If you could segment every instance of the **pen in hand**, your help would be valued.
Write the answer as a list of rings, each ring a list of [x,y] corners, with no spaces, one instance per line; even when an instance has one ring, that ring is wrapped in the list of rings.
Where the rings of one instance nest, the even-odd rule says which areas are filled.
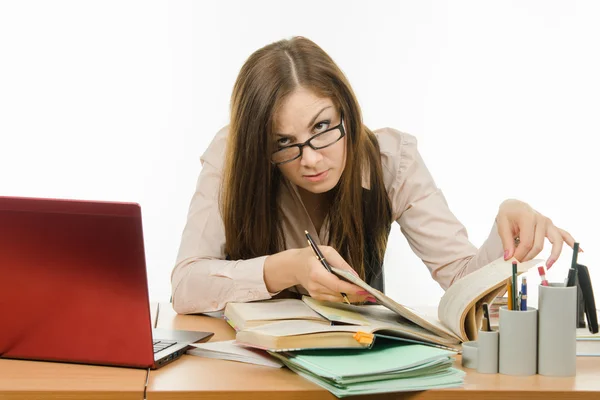
[[[305,230],[305,234],[309,245],[311,247],[317,258],[328,272],[333,273],[328,263],[314,242],[308,231]],[[346,294],[345,293],[341,293],[342,296],[344,300],[347,304],[351,304]]]

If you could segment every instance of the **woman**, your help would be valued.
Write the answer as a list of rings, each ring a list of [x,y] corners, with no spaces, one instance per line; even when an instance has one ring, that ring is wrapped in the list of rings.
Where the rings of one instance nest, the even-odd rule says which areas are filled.
[[[330,265],[353,271],[374,287],[383,290],[382,264],[392,221],[398,222],[412,249],[424,262],[437,282],[445,289],[456,280],[502,256],[523,261],[533,259],[542,249],[546,237],[553,245],[547,268],[559,257],[563,243],[573,246],[573,238],[527,204],[517,200],[507,200],[501,204],[489,237],[479,250],[470,243],[465,229],[452,213],[418,153],[416,139],[411,135],[387,128],[372,132],[362,122],[361,109],[346,78],[330,57],[318,46],[306,38],[296,37],[268,45],[252,54],[241,69],[232,93],[230,125],[219,131],[202,157],[203,166],[192,201],[177,260],[172,276],[173,304],[177,313],[194,313],[222,310],[229,301],[244,302],[306,293],[320,300],[341,301],[343,292],[354,302],[373,301],[361,288],[339,279],[324,268],[307,245],[304,230],[309,231],[323,253]]]

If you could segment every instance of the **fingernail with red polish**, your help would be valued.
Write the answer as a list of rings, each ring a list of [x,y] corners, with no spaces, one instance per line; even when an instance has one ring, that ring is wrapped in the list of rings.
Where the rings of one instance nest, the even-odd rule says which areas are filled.
[[[508,260],[510,252],[509,250],[505,250],[504,255],[504,260]]]
[[[547,261],[546,265],[546,269],[549,270],[555,262],[555,260],[551,259]]]
[[[357,291],[356,294],[359,295],[367,295],[371,294],[367,291],[361,290],[363,291]]]
[[[374,302],[373,303],[377,302],[376,298],[375,298],[371,296],[368,296],[366,300],[370,302]]]

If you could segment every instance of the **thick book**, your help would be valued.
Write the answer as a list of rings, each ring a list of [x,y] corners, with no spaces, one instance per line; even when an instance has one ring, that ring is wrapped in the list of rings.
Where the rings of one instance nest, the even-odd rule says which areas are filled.
[[[482,303],[491,303],[499,295],[505,293],[506,283],[512,273],[512,261],[500,258],[460,279],[447,289],[440,301],[436,318],[400,304],[347,271],[332,268],[333,272],[340,277],[361,287],[377,299],[378,305],[352,305],[319,301],[306,296],[301,300],[287,299],[288,305],[293,304],[294,313],[281,309],[280,300],[251,303],[229,303],[225,310],[225,316],[230,322],[234,320],[237,327],[236,342],[243,345],[276,351],[291,351],[301,349],[336,348],[370,348],[378,336],[397,338],[407,341],[439,346],[459,351],[463,342],[476,339],[483,315]],[[538,259],[518,264],[518,274],[523,273],[543,261]],[[319,317],[314,316],[310,311],[314,311]],[[311,314],[311,320],[304,317]],[[286,318],[279,318],[286,313]]]

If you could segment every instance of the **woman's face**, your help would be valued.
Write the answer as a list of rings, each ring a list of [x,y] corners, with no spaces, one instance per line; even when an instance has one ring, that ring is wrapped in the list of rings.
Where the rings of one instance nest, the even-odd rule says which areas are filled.
[[[312,91],[300,87],[284,99],[283,104],[275,115],[275,125],[272,139],[275,144],[275,148],[281,148],[289,145],[303,143],[316,135],[340,124],[341,116],[331,99],[316,96]],[[346,135],[332,145],[316,151],[308,145],[302,147],[302,156],[294,160],[278,166],[283,175],[293,183],[305,190],[315,194],[324,193],[335,187],[339,180],[345,167],[346,155]],[[336,139],[340,134],[339,129],[327,134],[326,141],[319,144],[325,144],[330,140]],[[312,143],[319,147],[316,138]]]

